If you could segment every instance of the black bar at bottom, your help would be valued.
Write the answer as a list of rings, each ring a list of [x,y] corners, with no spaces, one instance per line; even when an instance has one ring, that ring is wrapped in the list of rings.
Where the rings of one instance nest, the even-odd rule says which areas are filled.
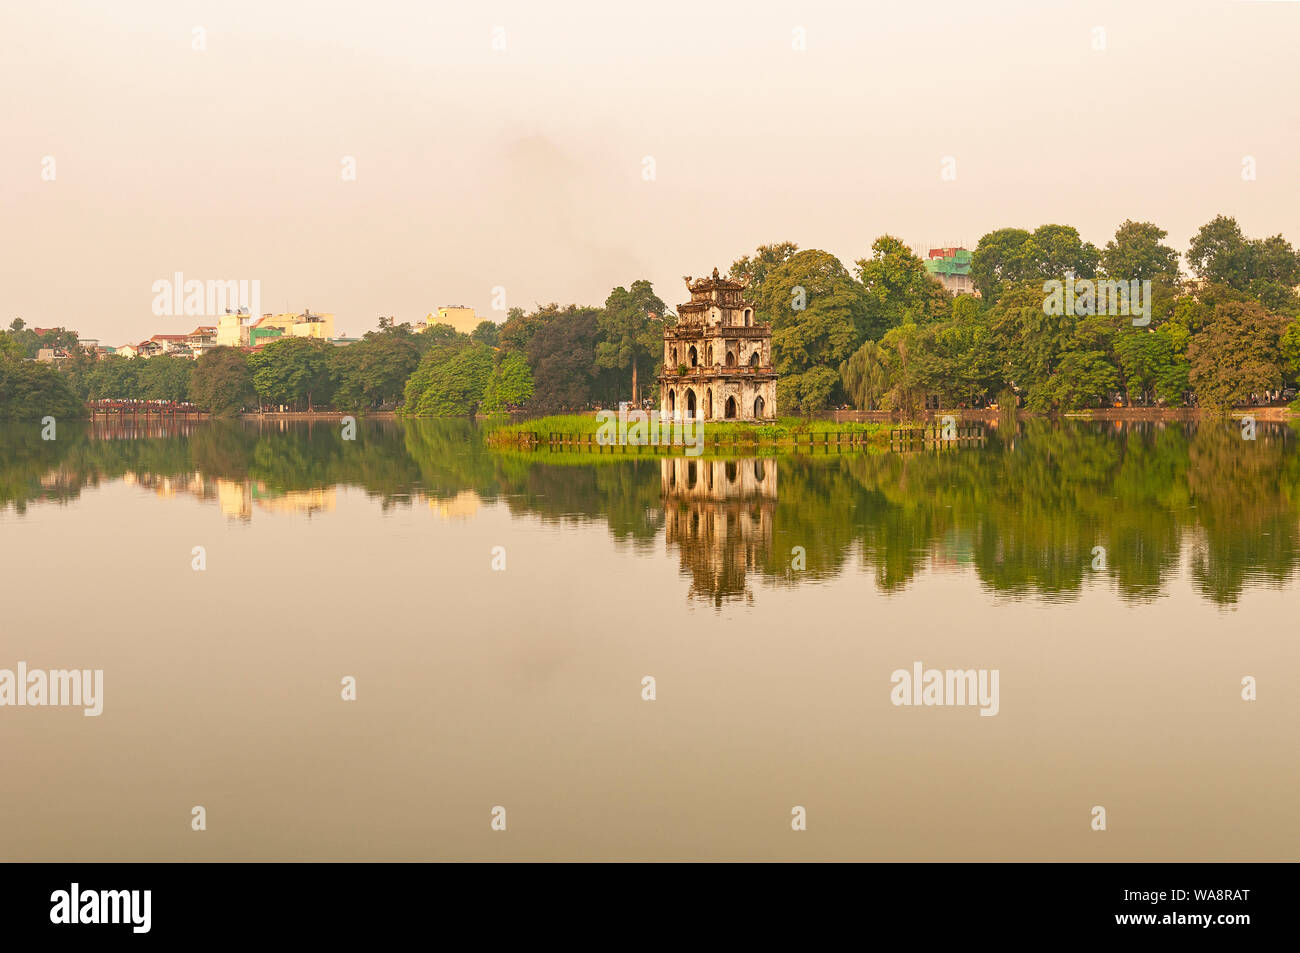
[[[402,938],[414,927],[461,926],[488,938],[516,928],[537,943],[557,933],[578,936],[683,938],[701,918],[734,938],[847,928],[860,937],[909,936],[924,943],[950,938],[987,943],[1002,938],[1133,937],[1182,943],[1196,936],[1223,942],[1291,932],[1295,867],[1276,864],[794,864],[605,865],[583,864],[9,864],[1,867],[0,921],[6,941],[25,937],[58,943],[143,942],[263,938]]]

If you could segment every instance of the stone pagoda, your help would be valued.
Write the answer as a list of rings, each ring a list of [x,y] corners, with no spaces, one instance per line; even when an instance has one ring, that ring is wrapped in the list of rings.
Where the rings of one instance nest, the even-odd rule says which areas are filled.
[[[776,418],[776,376],[771,363],[771,327],[757,322],[754,305],[743,298],[750,279],[737,280],[721,277],[715,267],[711,278],[684,278],[691,300],[679,306],[677,324],[664,330],[663,372],[660,377],[660,416],[670,419],[698,419],[771,420]]]

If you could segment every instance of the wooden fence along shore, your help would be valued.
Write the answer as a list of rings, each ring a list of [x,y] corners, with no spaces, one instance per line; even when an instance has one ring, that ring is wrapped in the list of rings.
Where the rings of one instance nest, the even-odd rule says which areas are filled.
[[[800,452],[842,453],[846,451],[863,450],[874,444],[877,434],[848,430],[811,432],[780,437],[765,437],[756,432],[750,435],[703,436],[703,447],[715,450],[753,450],[769,448]],[[595,433],[565,432],[531,433],[521,435],[520,446],[525,449],[552,453],[577,451],[595,453],[642,455],[669,454],[686,446],[679,438],[674,442],[601,442]],[[986,429],[980,425],[957,426],[947,429],[938,424],[924,427],[890,429],[889,450],[896,452],[945,449],[973,445],[983,445],[986,439]]]
[[[124,421],[145,419],[170,420],[193,420],[207,418],[208,413],[191,404],[171,401],[120,401],[104,400],[87,402],[87,406],[92,421],[99,419]]]
[[[921,428],[909,428],[891,429],[890,434],[890,449],[897,452],[931,449],[944,449],[954,447],[972,445],[984,445],[986,438],[986,431],[982,425],[957,425],[947,429],[939,423]]]

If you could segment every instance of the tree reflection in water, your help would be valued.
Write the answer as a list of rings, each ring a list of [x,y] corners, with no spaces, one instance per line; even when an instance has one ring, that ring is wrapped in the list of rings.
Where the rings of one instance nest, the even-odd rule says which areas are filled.
[[[559,524],[603,523],[615,539],[637,551],[652,553],[661,534],[679,559],[692,596],[715,603],[752,599],[754,582],[783,587],[836,575],[856,561],[886,593],[904,588],[920,573],[954,567],[974,572],[988,590],[1009,596],[1071,600],[1100,575],[1128,602],[1156,598],[1183,567],[1199,592],[1216,604],[1231,605],[1251,586],[1282,586],[1297,568],[1300,472],[1295,432],[1289,425],[1261,423],[1255,440],[1243,440],[1236,422],[1106,424],[1034,420],[993,431],[986,445],[944,452],[804,454],[767,458],[604,456],[496,453],[484,446],[483,429],[468,421],[361,422],[355,441],[344,441],[335,421],[303,423],[209,422],[131,433],[60,423],[59,440],[43,441],[34,425],[0,425],[0,507],[21,515],[30,505],[66,502],[104,482],[120,480],[218,502],[251,497],[328,511],[328,487],[358,487],[386,508],[432,503],[441,512],[474,512],[464,501],[505,505],[513,515]],[[791,571],[793,547],[806,549],[806,569]],[[1105,569],[1091,568],[1096,546],[1106,548]]]

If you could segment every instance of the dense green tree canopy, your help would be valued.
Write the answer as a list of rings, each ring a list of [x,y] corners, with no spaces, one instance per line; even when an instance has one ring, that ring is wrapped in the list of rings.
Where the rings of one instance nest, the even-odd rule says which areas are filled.
[[[85,407],[73,388],[68,377],[49,365],[0,354],[0,420],[39,420],[47,416],[60,420],[79,418],[85,415]]]
[[[1006,285],[1071,277],[1095,277],[1100,261],[1100,253],[1093,244],[1082,241],[1076,228],[1054,224],[1041,226],[1031,233],[1020,228],[1004,228],[989,233],[981,238],[973,254],[970,273],[973,282],[987,302],[994,303]]]
[[[491,320],[485,320],[479,323],[471,333],[471,338],[474,342],[493,347],[497,346],[501,327]]]
[[[458,416],[475,414],[483,403],[494,372],[493,351],[487,345],[471,342],[458,345],[439,346],[429,350],[406,385],[405,413],[421,416]]]
[[[924,324],[948,316],[953,298],[926,269],[924,263],[901,240],[885,234],[872,243],[872,257],[857,260],[856,273],[866,292],[866,335],[872,339],[879,339],[888,330],[906,323]]]
[[[841,390],[838,368],[866,339],[867,295],[861,284],[856,282],[836,257],[824,251],[812,249],[799,252],[770,271],[761,285],[756,302],[759,315],[771,323],[773,364],[778,374],[778,406],[789,412],[811,412],[824,409]]]
[[[1171,247],[1161,243],[1168,236],[1166,231],[1151,223],[1126,220],[1117,230],[1114,237],[1101,251],[1101,266],[1104,274],[1121,281],[1142,280],[1160,281],[1169,284],[1175,282],[1179,276],[1178,253]]]
[[[787,261],[798,252],[798,244],[791,242],[779,242],[759,246],[754,254],[743,256],[732,263],[729,270],[729,277],[737,280],[750,279],[750,296],[756,295],[770,272]]]
[[[334,348],[325,342],[304,338],[280,338],[267,344],[260,350],[249,354],[248,363],[256,390],[263,403],[274,405],[288,405],[298,410],[313,410],[315,402],[328,402],[333,389],[334,382],[331,364]]]
[[[1300,284],[1300,254],[1280,235],[1262,239],[1247,239],[1234,218],[1220,215],[1202,227],[1192,241],[1186,257],[1194,274],[1212,283],[1221,284],[1255,298],[1270,310],[1296,313],[1298,304],[1294,288]]]
[[[449,325],[436,325],[425,332],[413,333],[407,324],[367,333],[362,340],[344,347],[336,347],[329,357],[331,373],[335,383],[334,402],[339,409],[361,411],[392,407],[402,398],[408,379],[419,364],[421,356],[437,342],[447,340],[468,340],[466,336],[457,334]]]
[[[532,368],[535,387],[534,408],[543,412],[550,412],[585,409],[593,400],[596,375],[595,354],[599,330],[597,309],[569,306],[558,312],[532,336],[527,349],[528,362]]]
[[[1228,301],[1218,305],[1209,324],[1192,337],[1188,349],[1191,387],[1195,390],[1200,405],[1208,407],[1225,408],[1244,403],[1267,390],[1281,387],[1283,358],[1278,344],[1284,328],[1283,319],[1271,314],[1259,303]]]
[[[204,354],[197,360],[190,382],[190,398],[198,407],[220,416],[229,416],[255,404],[257,399],[247,358],[244,352],[231,347],[218,347]]]
[[[485,396],[482,409],[490,413],[508,412],[525,406],[534,395],[535,389],[531,370],[524,355],[518,352],[509,352],[498,355],[498,362]]]

